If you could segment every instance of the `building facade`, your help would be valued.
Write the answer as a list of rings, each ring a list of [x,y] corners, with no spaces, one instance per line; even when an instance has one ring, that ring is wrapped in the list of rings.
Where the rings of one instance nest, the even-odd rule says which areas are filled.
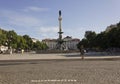
[[[52,50],[56,48],[57,43],[57,39],[45,39],[41,41],[45,43],[46,43],[49,48],[49,50]]]
[[[68,36],[64,38],[63,39],[64,43],[63,43],[65,47],[64,50],[77,50],[77,45],[80,41],[81,40],[77,38],[73,38],[69,36]],[[49,48],[49,50],[55,50],[56,48],[57,43],[57,39],[46,39],[42,40],[42,42],[46,43]]]

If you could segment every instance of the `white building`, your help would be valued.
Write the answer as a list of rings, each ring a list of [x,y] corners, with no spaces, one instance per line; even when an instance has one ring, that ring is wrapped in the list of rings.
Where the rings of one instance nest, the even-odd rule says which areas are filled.
[[[67,49],[72,50],[77,50],[77,45],[80,41],[81,40],[77,38],[73,38],[69,36],[66,37],[62,40],[66,41],[64,42]]]
[[[34,43],[35,43],[40,40],[33,38],[31,38]]]
[[[118,27],[117,26],[117,24],[113,24],[109,26],[108,26],[105,31],[108,32],[114,28]]]
[[[45,39],[41,41],[45,43],[46,43],[49,48],[49,50],[51,50],[55,49],[57,44],[57,40],[55,39]]]
[[[68,36],[64,38],[63,37],[65,47],[67,48],[65,49],[72,50],[77,50],[77,45],[80,41],[81,40],[77,38],[73,38],[69,36]],[[57,39],[43,39],[45,40],[41,40],[45,43],[46,43],[50,50],[55,50],[56,48],[57,43]]]
[[[0,46],[0,54],[2,52],[3,53],[8,50],[8,47],[6,46],[2,46],[4,45]]]

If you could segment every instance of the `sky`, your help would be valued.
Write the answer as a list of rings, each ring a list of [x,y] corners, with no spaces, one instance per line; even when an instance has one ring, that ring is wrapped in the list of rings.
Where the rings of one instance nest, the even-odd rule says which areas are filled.
[[[26,34],[33,38],[39,39],[40,40],[44,39],[49,38],[53,39],[58,38],[59,25],[58,18],[59,14],[58,13],[60,9],[62,12],[62,25],[63,37],[68,36],[72,36],[73,38],[77,38],[81,39],[84,38],[85,31],[94,31],[97,33],[101,32],[105,30],[107,26],[118,23],[120,20],[120,4],[119,6],[120,0],[0,0],[0,28],[7,30],[13,30],[18,33],[16,34],[22,35],[26,35]]]

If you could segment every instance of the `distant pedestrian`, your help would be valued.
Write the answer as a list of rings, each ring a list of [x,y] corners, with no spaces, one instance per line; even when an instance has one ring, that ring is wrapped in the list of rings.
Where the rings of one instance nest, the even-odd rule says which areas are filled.
[[[24,53],[24,49],[21,50],[22,54]]]
[[[83,60],[84,58],[84,52],[85,54],[84,46],[82,44],[80,48],[80,52],[81,54]]]

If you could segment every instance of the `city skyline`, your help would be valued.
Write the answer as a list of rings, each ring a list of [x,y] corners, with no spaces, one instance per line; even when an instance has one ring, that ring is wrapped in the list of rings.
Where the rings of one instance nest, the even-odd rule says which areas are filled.
[[[13,30],[16,32],[21,35],[25,35],[26,34],[33,38],[36,38],[41,40],[47,38],[58,38],[59,25],[58,18],[58,13],[60,9],[62,12],[62,19],[63,17],[62,23],[62,27],[63,33],[64,31],[63,37],[67,36],[71,36],[75,38],[80,38],[81,40],[84,36],[85,31],[89,30],[94,31],[98,33],[105,30],[109,25],[118,23],[120,20],[120,11],[119,13],[120,4],[119,6],[120,1],[118,0],[99,0],[101,1],[95,0],[88,1],[86,0],[75,0],[77,1],[71,0],[59,0],[61,1],[55,0],[49,0],[51,1],[43,0],[19,0],[21,1],[13,0],[0,0],[0,28],[7,30]]]

